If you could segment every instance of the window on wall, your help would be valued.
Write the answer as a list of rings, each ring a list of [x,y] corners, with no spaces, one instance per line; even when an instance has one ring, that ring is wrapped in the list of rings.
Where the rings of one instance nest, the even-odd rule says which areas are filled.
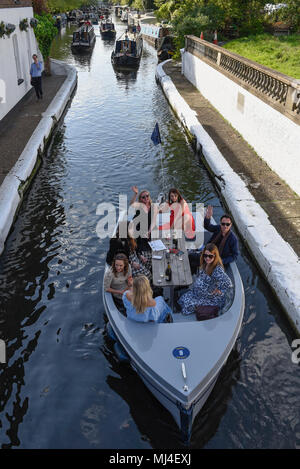
[[[12,36],[13,42],[13,44],[15,60],[17,75],[17,81],[18,85],[19,85],[24,82],[24,79],[22,77],[20,61],[19,49],[18,45],[17,36],[16,34]]]

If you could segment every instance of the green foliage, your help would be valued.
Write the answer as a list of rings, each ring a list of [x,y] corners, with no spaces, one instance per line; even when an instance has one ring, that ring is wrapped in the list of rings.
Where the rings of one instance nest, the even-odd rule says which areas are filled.
[[[55,14],[56,13],[61,13],[75,9],[78,9],[83,6],[87,7],[88,6],[97,6],[98,4],[97,0],[47,0],[48,9],[51,13]]]
[[[11,33],[15,30],[15,25],[14,25],[10,23],[4,23],[2,20],[0,23],[0,38],[2,38],[6,35],[8,37],[9,37]]]
[[[160,21],[165,19],[174,23],[179,15],[183,20],[187,15],[195,18],[199,15],[207,17],[209,21],[206,25],[206,29],[212,31],[216,29],[220,30],[235,26],[240,35],[262,32],[263,30],[264,19],[263,8],[266,2],[265,0],[172,0],[155,0],[155,4],[158,9],[156,15]],[[300,0],[288,0],[297,2]]]
[[[154,5],[156,6],[157,10],[155,13],[159,21],[163,20],[170,21],[171,21],[172,18],[175,11],[179,9],[181,7],[185,8],[186,10],[190,7],[186,4],[188,3],[192,3],[188,0],[189,1],[175,0],[154,0]]]
[[[4,37],[5,33],[5,24],[2,20],[0,23],[0,38]]]
[[[20,20],[19,25],[19,27],[21,31],[25,31],[25,32],[27,31],[29,26],[28,19],[26,18],[22,19],[24,20]]]
[[[299,60],[300,52],[300,36],[297,34],[293,34],[286,36],[275,37],[270,34],[262,34],[260,35],[255,35],[234,40],[226,43],[223,47],[229,50],[289,76],[300,79],[300,64]]]
[[[287,23],[291,26],[292,30],[296,31],[300,31],[300,4],[299,0],[288,0],[285,2],[287,6],[278,10],[278,19]]]
[[[54,21],[49,13],[44,15],[34,15],[38,21],[38,23],[34,30],[38,45],[44,59],[45,61],[49,56],[52,42],[57,33],[57,30],[54,25]]]

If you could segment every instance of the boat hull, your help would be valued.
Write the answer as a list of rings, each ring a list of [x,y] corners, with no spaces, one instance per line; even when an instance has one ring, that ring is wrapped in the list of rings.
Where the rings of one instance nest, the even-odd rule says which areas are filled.
[[[111,30],[105,31],[100,30],[101,36],[104,39],[110,39],[115,37],[116,36],[116,32],[115,30]]]
[[[110,295],[103,292],[104,304],[107,316],[116,338],[127,353],[131,365],[149,390],[156,398],[171,414],[181,432],[182,439],[186,444],[190,440],[193,422],[210,395],[217,381],[218,377],[228,358],[235,344],[242,322],[244,307],[244,298],[242,293],[239,305],[234,312],[227,311],[223,316],[207,321],[211,324],[192,323],[192,328],[186,327],[186,323],[151,325],[155,328],[180,326],[164,335],[166,339],[170,334],[175,338],[173,344],[167,347],[168,351],[173,349],[174,345],[186,344],[191,351],[191,355],[199,356],[199,365],[197,359],[197,365],[201,368],[201,360],[204,356],[204,352],[197,346],[196,341],[203,342],[207,331],[207,327],[211,328],[210,335],[207,339],[207,345],[210,344],[211,349],[207,350],[207,354],[213,353],[213,344],[221,337],[222,325],[232,320],[232,332],[229,331],[229,335],[223,350],[219,354],[212,368],[203,374],[201,379],[197,382],[189,395],[185,395],[182,391],[182,381],[178,380],[175,387],[169,386],[167,382],[156,373],[131,349],[130,342],[142,332],[128,330],[137,327],[148,328],[143,324],[129,324],[123,316],[117,310]],[[159,346],[163,341],[158,338],[158,328],[147,336],[143,343],[143,348],[148,341],[155,350],[155,355],[160,355]],[[166,357],[166,350],[161,350],[161,355]],[[178,368],[181,364],[176,364],[175,371],[178,375]],[[189,361],[185,360],[189,370]],[[166,367],[170,367],[170,363],[166,363]],[[193,338],[189,343],[189,337]],[[196,327],[200,332],[195,331]],[[217,330],[216,335],[213,329]],[[129,336],[125,335],[129,331]],[[152,343],[157,338],[157,342]],[[225,318],[228,313],[228,319]],[[119,321],[121,315],[121,323]]]
[[[136,57],[123,54],[124,55],[118,55],[118,56],[113,53],[112,52],[111,60],[113,65],[119,67],[123,67],[121,66],[128,67],[138,67],[140,62],[140,57]]]
[[[83,52],[87,52],[91,51],[94,46],[95,42],[94,40],[91,44],[72,44],[71,46],[72,52],[76,52],[80,53]]]

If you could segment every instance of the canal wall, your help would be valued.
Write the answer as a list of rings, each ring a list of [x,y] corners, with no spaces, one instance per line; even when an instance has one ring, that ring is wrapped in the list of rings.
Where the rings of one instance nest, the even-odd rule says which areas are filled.
[[[51,137],[72,95],[77,83],[77,73],[76,68],[51,58],[51,67],[53,75],[62,75],[66,77],[62,85],[46,110],[42,115],[43,116],[31,136],[20,156],[5,178],[0,188],[0,255],[3,251],[5,242],[12,226],[17,212],[22,202],[23,196],[40,164],[42,156],[48,145]]]
[[[182,73],[221,114],[244,138],[267,164],[273,170],[300,196],[300,188],[299,152],[300,144],[300,81],[287,76],[263,66],[194,36],[187,36],[185,48],[182,52]]]
[[[243,240],[285,311],[294,329],[300,336],[300,293],[299,289],[300,265],[298,257],[291,247],[280,235],[271,223],[267,214],[256,201],[239,175],[234,172],[212,139],[200,123],[195,112],[190,107],[178,91],[170,77],[165,72],[163,67],[169,60],[157,66],[156,76],[170,105],[186,130],[195,140],[197,149],[202,155],[225,203],[234,217],[235,224]]]

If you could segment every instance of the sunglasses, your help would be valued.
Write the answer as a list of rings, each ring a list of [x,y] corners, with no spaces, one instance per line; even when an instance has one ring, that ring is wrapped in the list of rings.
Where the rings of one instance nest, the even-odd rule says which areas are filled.
[[[222,222],[221,225],[224,226],[230,226],[231,224],[232,223],[228,223]]]
[[[149,198],[149,194],[141,196],[141,199]]]
[[[210,258],[211,259],[215,257],[213,254],[204,254],[203,257],[206,258]]]

